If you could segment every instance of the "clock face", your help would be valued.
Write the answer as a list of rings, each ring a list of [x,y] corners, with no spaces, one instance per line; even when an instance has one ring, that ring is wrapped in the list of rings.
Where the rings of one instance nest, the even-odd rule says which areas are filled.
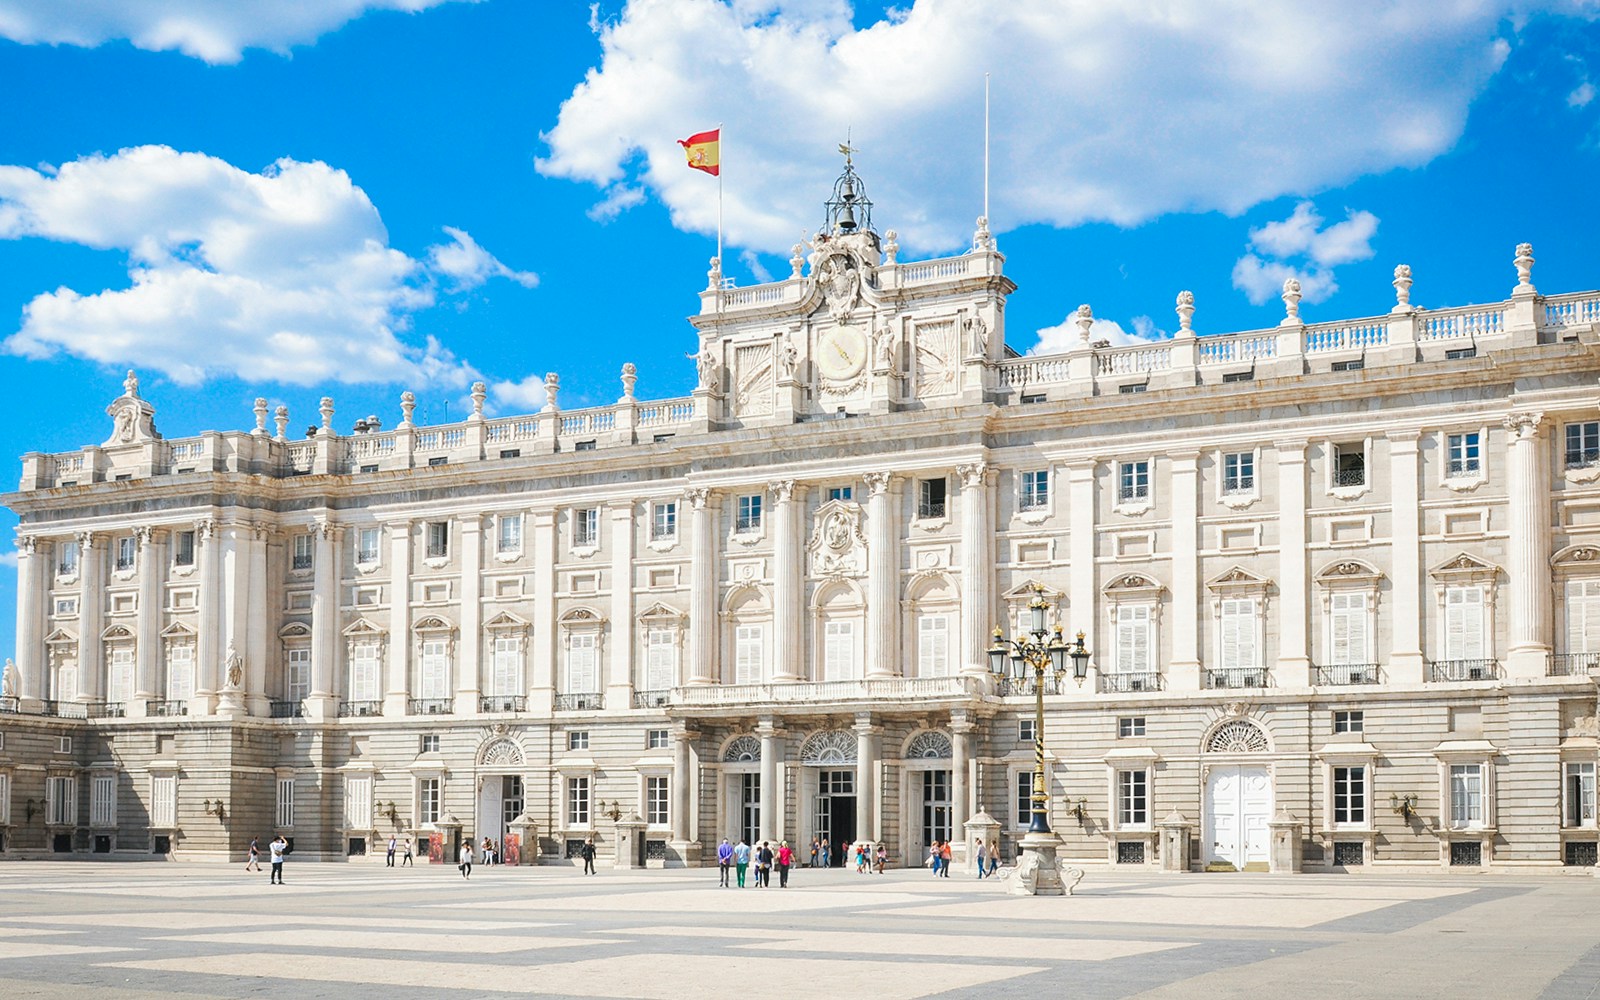
[[[852,378],[860,372],[865,364],[867,353],[866,339],[859,327],[845,326],[834,328],[825,332],[819,337],[816,361],[819,371],[825,378],[840,380]]]

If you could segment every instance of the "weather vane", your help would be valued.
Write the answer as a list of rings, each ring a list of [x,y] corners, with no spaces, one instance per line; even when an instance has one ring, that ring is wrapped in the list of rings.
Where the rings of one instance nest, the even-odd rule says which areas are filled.
[[[852,165],[852,157],[853,153],[859,151],[858,147],[853,147],[850,143],[850,129],[847,127],[847,136],[846,141],[838,145],[838,151],[845,156],[847,168]]]

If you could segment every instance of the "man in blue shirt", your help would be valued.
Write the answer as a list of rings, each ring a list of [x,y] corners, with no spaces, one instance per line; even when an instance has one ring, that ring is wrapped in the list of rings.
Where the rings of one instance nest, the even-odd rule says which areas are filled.
[[[746,887],[746,876],[751,854],[751,848],[742,839],[733,849],[733,855],[735,863],[738,887]]]
[[[718,857],[720,873],[720,887],[729,887],[730,867],[734,854],[734,849],[725,837],[718,848]]]

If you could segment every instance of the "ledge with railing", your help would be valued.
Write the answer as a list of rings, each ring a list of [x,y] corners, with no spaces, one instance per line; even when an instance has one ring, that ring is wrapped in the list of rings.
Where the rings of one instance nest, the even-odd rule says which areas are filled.
[[[1163,686],[1162,674],[1154,671],[1146,672],[1104,672],[1100,674],[1100,691],[1107,693],[1131,693],[1152,692],[1162,690]]]
[[[83,704],[87,718],[124,718],[126,714],[126,703],[121,701],[91,701]]]
[[[553,705],[554,711],[598,711],[604,708],[604,694],[599,692],[591,693],[565,693],[555,695]]]
[[[454,701],[449,698],[423,698],[421,699],[407,699],[407,709],[409,715],[444,715],[453,714],[454,708]]]
[[[671,702],[671,690],[639,690],[634,692],[631,699],[632,707],[638,709],[652,709],[666,707]]]
[[[1322,686],[1341,686],[1378,684],[1380,680],[1380,665],[1376,663],[1318,665],[1314,667],[1315,684]]]
[[[1449,659],[1449,660],[1428,660],[1428,681],[1439,683],[1463,683],[1498,680],[1500,676],[1500,663],[1494,659]]]
[[[343,701],[339,704],[338,717],[345,718],[381,717],[383,713],[383,702],[379,700],[356,700],[354,701]]]
[[[1553,654],[1550,658],[1548,669],[1548,676],[1600,676],[1600,652],[1589,652],[1587,653],[1569,653]]]
[[[527,703],[526,696],[518,695],[484,695],[479,698],[479,711],[486,714],[509,713],[520,713],[526,711]]]
[[[271,700],[269,704],[269,717],[275,719],[290,719],[303,718],[304,713],[302,700]]]
[[[686,686],[672,689],[671,705],[704,707],[757,705],[773,703],[796,704],[833,704],[910,699],[922,701],[943,698],[963,698],[971,696],[967,678],[952,676],[920,678],[882,678],[836,681],[771,683],[727,685],[717,684]]]
[[[1269,686],[1269,671],[1263,667],[1251,667],[1249,668],[1208,668],[1204,670],[1205,687],[1209,689],[1261,689]]]
[[[157,699],[146,702],[146,715],[154,717],[177,717],[186,716],[188,712],[188,702],[184,699]]]

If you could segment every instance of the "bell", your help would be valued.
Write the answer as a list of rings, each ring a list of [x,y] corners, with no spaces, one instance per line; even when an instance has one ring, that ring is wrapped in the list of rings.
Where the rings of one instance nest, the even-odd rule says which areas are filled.
[[[837,225],[840,230],[847,233],[854,231],[857,227],[857,225],[850,202],[846,201],[839,214]]]

